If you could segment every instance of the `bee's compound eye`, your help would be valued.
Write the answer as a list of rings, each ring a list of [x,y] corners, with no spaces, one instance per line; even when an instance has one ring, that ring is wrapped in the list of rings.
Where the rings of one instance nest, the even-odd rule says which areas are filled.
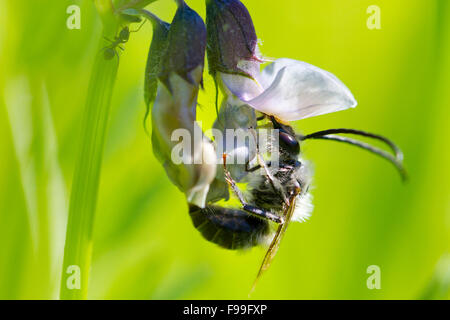
[[[279,134],[280,142],[281,147],[291,154],[299,154],[300,152],[300,147],[299,143],[296,139],[295,137],[288,133],[280,130]]]

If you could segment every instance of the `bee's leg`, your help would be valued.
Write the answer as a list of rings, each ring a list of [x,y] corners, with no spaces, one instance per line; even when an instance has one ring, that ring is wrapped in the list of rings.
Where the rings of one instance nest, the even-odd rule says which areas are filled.
[[[245,171],[248,172],[253,172],[261,168],[261,164],[260,166],[259,164],[251,168],[250,169],[249,161],[247,161],[245,165]]]
[[[259,164],[251,168],[250,167],[249,161],[247,161],[245,167],[246,172],[253,172],[259,169],[261,169],[261,165],[259,165]],[[267,162],[266,164],[268,168],[269,167],[271,166],[271,162]]]
[[[263,209],[247,204],[240,189],[238,187],[226,167],[226,154],[223,155],[224,169],[224,173],[225,179],[241,203],[243,210],[247,212],[262,218],[278,223],[284,223],[284,219],[273,213],[267,210]]]
[[[264,114],[262,115],[256,118],[258,119],[255,120],[260,121],[261,121],[265,119],[266,117],[266,115]]]
[[[246,204],[243,204],[243,205],[242,209],[247,212],[265,219],[270,220],[274,222],[279,224],[283,224],[285,219],[277,215],[270,211]]]
[[[231,188],[243,206],[244,205],[246,204],[246,201],[245,201],[242,193],[238,187],[237,186],[235,182],[232,178],[230,172],[226,169],[226,165],[224,163],[224,173],[225,179],[228,184]]]

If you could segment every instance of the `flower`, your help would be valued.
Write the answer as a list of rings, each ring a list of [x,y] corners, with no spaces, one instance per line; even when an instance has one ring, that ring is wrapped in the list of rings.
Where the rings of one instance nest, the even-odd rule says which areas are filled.
[[[160,66],[150,66],[151,70],[159,69],[157,94],[152,109],[152,145],[154,153],[165,169],[167,174],[173,183],[186,195],[188,202],[204,208],[209,187],[216,174],[216,157],[213,145],[203,134],[197,135],[198,131],[202,132],[196,121],[196,110],[199,87],[202,81],[206,40],[206,29],[202,19],[182,1],[178,1],[178,8],[169,30],[165,47],[165,52],[160,61]],[[173,152],[178,142],[173,139],[173,134],[178,130],[183,130],[188,133],[188,144],[193,147],[191,151],[183,153],[181,162],[174,161]]]
[[[252,20],[245,6],[238,0],[207,0],[208,51],[210,71],[226,96],[235,96],[241,101],[241,105],[247,105],[263,113],[276,116],[279,120],[292,121],[355,107],[357,103],[350,91],[339,79],[332,74],[313,65],[300,61],[285,58],[279,59],[270,64],[260,73],[260,65],[263,61],[258,55],[257,39]]]
[[[354,107],[356,102],[349,89],[331,73],[304,62],[284,58],[276,60],[261,71],[260,66],[264,61],[259,54],[255,29],[247,8],[239,0],[207,0],[207,31],[201,18],[181,0],[177,0],[178,8],[170,27],[155,19],[154,26],[161,29],[160,36],[155,36],[152,43],[147,67],[146,94],[147,106],[154,100],[152,111],[152,144],[155,155],[163,165],[170,179],[186,196],[189,203],[202,207],[209,203],[229,198],[228,186],[216,161],[216,154],[212,142],[202,134],[196,138],[196,132],[202,132],[196,121],[197,98],[202,79],[205,49],[208,53],[209,71],[225,96],[214,127],[224,133],[228,129],[241,130],[246,134],[257,125],[256,110],[287,122]],[[230,163],[228,168],[237,182],[247,177],[246,165],[255,160],[255,146],[240,140],[227,141],[227,135],[223,134],[224,140],[220,142],[225,154],[246,159],[245,163]],[[192,150],[181,153],[182,162],[174,161],[173,155],[178,143],[172,134],[181,129],[189,133]],[[154,93],[156,72],[158,80],[156,98]]]
[[[334,75],[313,65],[300,61],[284,58],[275,61],[269,65],[259,74],[254,74],[252,79],[238,75],[221,73],[221,80],[228,90],[245,104],[263,113],[276,116],[279,120],[290,121],[297,120],[356,107],[357,103],[349,89]]]
[[[248,10],[241,2],[230,0],[206,0],[207,48],[209,72],[220,87],[224,95],[214,128],[220,130],[223,134],[223,151],[231,158],[239,157],[251,161],[255,156],[255,150],[250,149],[248,144],[237,141],[227,141],[225,133],[227,129],[240,130],[247,133],[249,128],[256,127],[256,114],[254,109],[245,105],[234,95],[222,85],[221,74],[228,74],[250,79],[253,73],[258,73],[260,60],[257,56],[257,39],[254,27]],[[221,175],[223,170],[218,171],[218,176],[215,181],[215,187],[208,196],[209,199],[228,198],[228,188]],[[227,166],[233,177],[238,182],[246,176],[245,165],[232,163]],[[246,64],[239,63],[246,60]]]

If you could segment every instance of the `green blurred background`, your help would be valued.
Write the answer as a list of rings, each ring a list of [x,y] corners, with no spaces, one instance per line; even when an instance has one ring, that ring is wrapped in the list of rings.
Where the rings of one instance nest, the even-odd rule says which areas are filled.
[[[261,51],[267,57],[288,57],[308,62],[334,73],[351,89],[359,103],[356,109],[299,121],[294,125],[302,132],[338,127],[358,128],[387,135],[403,148],[411,181],[404,186],[395,170],[388,163],[353,147],[325,141],[309,142],[301,149],[315,165],[314,198],[315,209],[309,222],[290,226],[273,265],[260,281],[251,298],[280,299],[384,299],[449,298],[450,164],[450,36],[449,27],[450,5],[449,0],[332,0],[314,1],[292,0],[245,0],[262,42]],[[0,299],[53,299],[58,297],[68,203],[89,77],[101,31],[101,24],[91,0],[0,0],[0,275]],[[139,33],[133,33],[120,60],[120,67],[113,98],[99,193],[89,299],[246,299],[264,253],[262,247],[246,252],[225,251],[204,240],[191,224],[184,197],[170,182],[152,153],[150,140],[141,125],[144,114],[143,85],[146,57],[152,33],[151,24],[147,23]],[[200,116],[208,126],[214,118],[214,91],[212,78],[205,76],[205,88],[200,97]],[[159,0],[147,8],[167,21],[171,20],[176,8],[173,0]],[[81,6],[81,30],[68,30],[66,9],[71,3]],[[366,25],[368,5],[381,7],[381,30],[369,30]],[[381,267],[381,290],[369,290],[366,284],[370,264]],[[187,0],[188,4],[205,17],[205,5],[203,0]]]

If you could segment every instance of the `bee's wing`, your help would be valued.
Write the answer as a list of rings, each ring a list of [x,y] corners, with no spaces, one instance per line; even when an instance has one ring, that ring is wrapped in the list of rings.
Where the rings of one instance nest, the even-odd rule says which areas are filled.
[[[258,94],[258,89],[252,81],[243,79],[249,85],[234,84],[228,79],[223,80],[231,92],[253,108],[263,113],[274,116],[285,121],[293,121],[355,107],[357,103],[349,89],[334,75],[313,65],[300,61],[289,59],[278,59],[263,70],[257,80],[262,89]],[[232,81],[236,81],[236,75]]]
[[[285,222],[282,224],[280,224],[270,245],[263,260],[263,261],[252,287],[251,292],[253,291],[255,287],[257,282],[263,273],[268,269],[276,254],[278,250],[281,241],[290,222],[292,218],[295,207],[295,203],[297,196],[291,198],[289,207],[287,209],[284,213]]]

